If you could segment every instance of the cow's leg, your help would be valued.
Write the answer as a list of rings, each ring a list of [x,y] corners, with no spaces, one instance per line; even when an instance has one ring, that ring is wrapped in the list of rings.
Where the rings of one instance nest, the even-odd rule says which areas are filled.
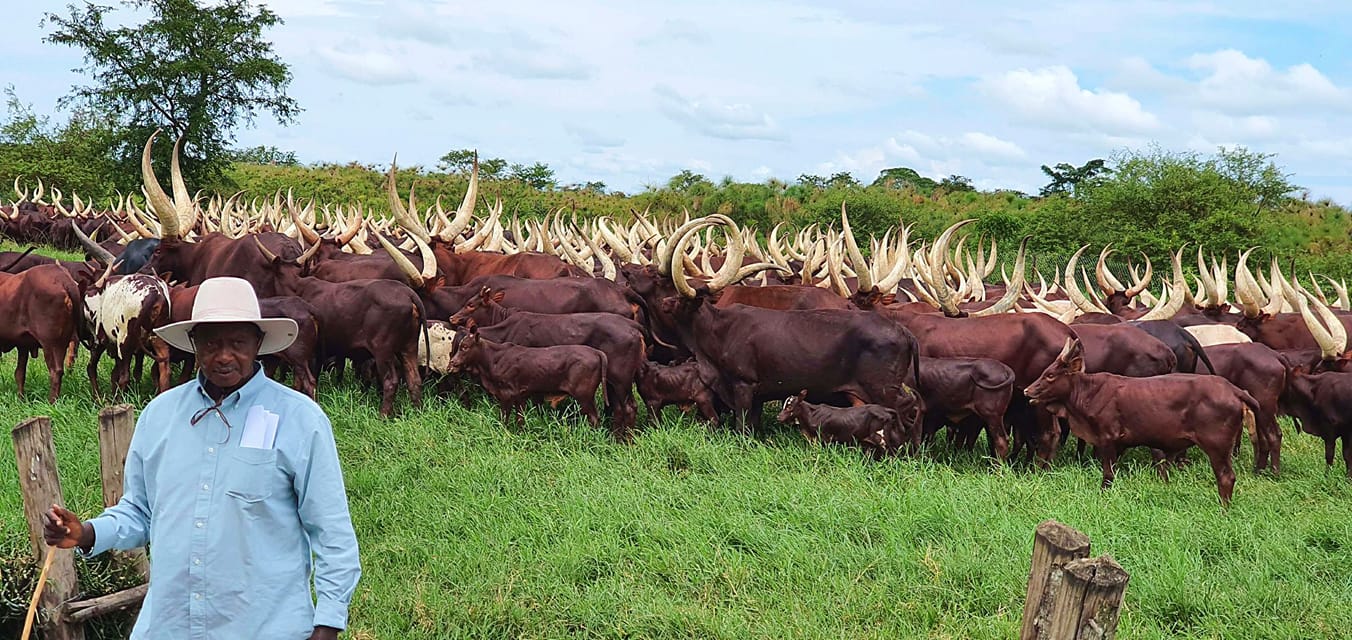
[[[415,348],[411,353],[405,352],[401,357],[404,377],[407,382],[411,401],[415,409],[422,409],[422,383],[421,376],[417,362],[417,352]]]
[[[48,349],[44,349],[43,352],[48,369],[49,383],[49,403],[54,404],[59,397],[64,370],[64,350]]]
[[[138,352],[135,357],[135,362],[133,372],[132,374],[135,380],[140,381],[143,379],[144,371],[144,354]]]
[[[573,397],[578,403],[584,415],[593,427],[599,426],[600,422],[600,417],[595,398],[595,389],[592,389],[593,393],[589,395],[584,392]]]
[[[170,388],[171,367],[170,362],[171,353],[168,344],[159,338],[151,338],[149,345],[155,364],[157,393],[163,393]]]
[[[700,414],[712,427],[717,427],[719,423],[719,417],[712,400],[707,394],[701,394],[697,396],[696,403]]]
[[[385,418],[389,418],[392,414],[398,387],[399,377],[395,363],[390,362],[388,358],[381,358],[374,361],[381,386],[382,398],[380,409],[380,415]]]
[[[130,373],[132,366],[132,362],[129,356],[114,356],[114,365],[111,374],[110,386],[116,393],[125,393],[130,385]]]
[[[735,417],[735,427],[742,435],[749,436],[754,433],[749,423],[748,415],[753,409],[758,410],[760,405],[753,402],[754,396],[753,388],[749,384],[741,383],[735,383],[732,389]],[[759,422],[759,416],[755,416],[757,427]]]
[[[1229,452],[1223,449],[1206,452],[1209,458],[1217,481],[1218,491],[1222,505],[1226,507],[1230,502],[1236,477],[1233,471],[1232,459]]]
[[[1095,451],[1100,460],[1102,468],[1103,478],[1101,486],[1104,490],[1110,488],[1115,478],[1115,463],[1118,456],[1118,450],[1115,445],[1107,443],[1102,443],[1095,447]]]
[[[1260,423],[1266,433],[1268,455],[1273,476],[1280,476],[1281,450],[1283,434],[1274,414],[1266,412]]]
[[[1039,408],[1034,410],[1038,426],[1038,435],[1037,466],[1044,469],[1049,468],[1059,442],[1060,428],[1056,417],[1044,410]]]
[[[22,398],[25,390],[26,371],[29,355],[29,351],[22,347],[18,349],[17,364],[15,374],[16,388],[19,396]],[[1331,456],[1329,463],[1331,465]]]
[[[1326,466],[1326,470],[1332,467],[1334,460],[1336,450],[1337,436],[1333,436],[1329,437],[1324,437]],[[22,386],[20,386],[20,391],[22,391]]]
[[[1344,434],[1342,437],[1342,446],[1344,462],[1345,462],[1346,473],[1349,478],[1352,478],[1352,447],[1348,446],[1352,444],[1352,434]]]
[[[1009,442],[1008,435],[1005,425],[1005,419],[1004,412],[997,413],[987,413],[979,416],[985,423],[985,429],[992,456],[1002,461],[1006,459],[1009,452]]]
[[[101,395],[98,380],[98,366],[103,350],[102,346],[97,344],[90,348],[90,357],[86,369],[90,384],[91,394],[96,403],[101,401]]]
[[[1152,459],[1157,472],[1161,479],[1165,482],[1169,481],[1168,469],[1170,462],[1170,458],[1169,454],[1162,450],[1154,448],[1150,448]]]

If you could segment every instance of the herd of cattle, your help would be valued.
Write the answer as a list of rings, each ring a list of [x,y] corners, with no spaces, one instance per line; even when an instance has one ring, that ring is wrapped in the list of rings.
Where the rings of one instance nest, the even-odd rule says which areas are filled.
[[[1026,277],[1026,239],[1009,273],[992,285],[999,247],[959,234],[968,221],[958,222],[929,243],[916,240],[907,226],[870,240],[866,259],[842,205],[840,230],[811,227],[783,236],[779,225],[763,238],[720,214],[663,224],[637,212],[627,224],[604,218],[581,222],[558,213],[540,220],[504,219],[500,200],[476,218],[477,165],[461,205],[454,212],[399,199],[392,166],[387,188],[392,217],[366,217],[359,208],[316,208],[280,195],[264,202],[194,196],[181,178],[175,145],[169,195],[151,171],[152,135],[141,158],[146,208],[125,197],[109,211],[39,188],[0,208],[0,237],[86,251],[88,261],[58,261],[29,251],[0,254],[0,353],[17,348],[16,382],[22,394],[27,359],[43,352],[53,401],[81,343],[91,352],[87,373],[96,398],[100,356],[114,359],[111,387],[124,390],[149,355],[160,392],[171,386],[171,364],[182,362],[181,378],[191,373],[190,355],[170,349],[150,329],[189,317],[197,285],[210,276],[238,276],[255,285],[265,315],[295,318],[302,331],[294,345],[265,364],[313,397],[320,370],[351,365],[381,388],[381,414],[390,416],[402,381],[416,407],[428,372],[444,375],[443,385],[467,374],[480,382],[510,421],[528,401],[576,400],[593,425],[606,421],[615,439],[628,440],[640,417],[635,391],[653,416],[672,403],[748,431],[758,426],[764,402],[784,402],[778,420],[798,425],[807,438],[852,443],[879,457],[914,448],[946,426],[953,441],[970,449],[984,431],[992,456],[1002,459],[1025,452],[1046,466],[1069,433],[1094,449],[1108,486],[1123,448],[1151,448],[1162,474],[1194,444],[1210,459],[1222,501],[1229,502],[1235,478],[1231,460],[1247,430],[1258,470],[1280,471],[1281,414],[1326,442],[1326,463],[1332,466],[1337,438],[1352,476],[1352,380],[1346,341],[1352,315],[1345,284],[1284,276],[1275,258],[1267,274],[1249,270],[1250,251],[1238,256],[1232,276],[1227,260],[1197,254],[1197,287],[1187,285],[1179,248],[1158,296],[1149,288],[1155,272],[1147,256],[1125,286],[1110,269],[1111,246],[1100,252],[1092,282],[1078,251],[1052,279]]]

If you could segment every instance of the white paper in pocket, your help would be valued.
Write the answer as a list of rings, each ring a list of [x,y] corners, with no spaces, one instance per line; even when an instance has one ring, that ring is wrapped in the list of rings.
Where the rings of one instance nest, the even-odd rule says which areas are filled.
[[[279,416],[266,410],[260,405],[255,405],[248,410],[240,442],[240,446],[245,448],[270,449],[274,448],[277,425],[279,421]]]

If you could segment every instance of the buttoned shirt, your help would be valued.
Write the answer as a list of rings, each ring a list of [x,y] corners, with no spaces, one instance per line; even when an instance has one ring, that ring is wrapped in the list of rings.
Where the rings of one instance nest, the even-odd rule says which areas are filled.
[[[96,537],[89,555],[150,544],[151,584],[131,636],[133,640],[163,639],[259,640],[308,638],[315,625],[346,628],[349,604],[360,575],[358,551],[331,425],[322,410],[309,398],[267,378],[256,363],[253,377],[192,426],[192,416],[216,403],[204,391],[202,377],[161,394],[147,405],[137,421],[124,470],[124,495],[118,503],[90,521]],[[250,409],[256,405],[278,416],[272,448],[241,447],[241,438]],[[311,594],[311,572],[317,603]]]

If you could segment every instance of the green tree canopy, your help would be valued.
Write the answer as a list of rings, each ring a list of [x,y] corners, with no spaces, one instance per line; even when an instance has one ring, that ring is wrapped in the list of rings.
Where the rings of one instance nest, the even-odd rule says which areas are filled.
[[[191,184],[200,188],[220,185],[229,161],[229,147],[239,124],[252,124],[260,112],[269,112],[283,125],[292,122],[302,109],[284,92],[292,78],[287,66],[274,53],[272,44],[263,38],[263,31],[282,22],[279,17],[264,6],[254,8],[248,0],[221,0],[207,4],[192,0],[122,0],[122,6],[151,14],[144,24],[117,27],[109,24],[114,7],[92,4],[68,5],[68,15],[46,14],[43,21],[55,27],[45,40],[83,49],[85,65],[75,71],[86,74],[92,83],[74,88],[61,104],[80,103],[110,116],[116,123],[117,139],[112,154],[122,164],[117,176],[129,188],[139,181],[139,150],[154,129],[165,128],[172,138],[185,137],[183,168]],[[166,160],[171,145],[161,145]]]
[[[1104,159],[1093,159],[1079,167],[1066,163],[1059,163],[1053,168],[1046,165],[1041,166],[1041,171],[1050,178],[1051,182],[1040,190],[1040,196],[1047,196],[1057,194],[1078,195],[1082,186],[1090,186],[1112,171],[1105,164]]]

